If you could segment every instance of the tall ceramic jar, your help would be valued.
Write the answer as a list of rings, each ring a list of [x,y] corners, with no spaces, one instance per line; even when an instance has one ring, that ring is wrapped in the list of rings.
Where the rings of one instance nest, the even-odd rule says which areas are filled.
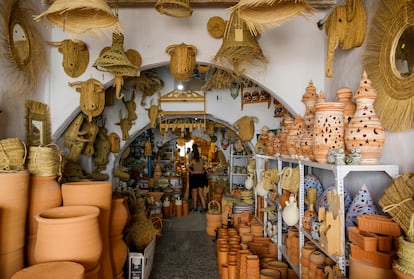
[[[302,102],[306,105],[306,110],[304,116],[305,129],[302,136],[300,143],[302,154],[305,160],[315,161],[313,154],[312,148],[314,128],[315,110],[315,105],[319,97],[314,86],[312,81],[310,81],[306,89],[305,93],[302,97]]]
[[[24,267],[24,256],[25,230],[28,206],[29,186],[29,173],[26,171],[17,171],[15,172],[10,172],[0,173],[0,211],[1,209],[0,226],[1,230],[0,235],[0,279],[9,279],[16,272]]]
[[[35,262],[33,256],[36,241],[37,229],[37,222],[35,218],[37,214],[46,209],[57,207],[62,205],[62,197],[61,192],[60,185],[56,178],[58,176],[47,176],[31,175],[30,178],[29,197],[28,220],[27,224],[26,245],[26,261],[27,265],[32,266]]]
[[[98,217],[100,213],[99,207],[86,205],[71,205],[52,208],[44,210],[35,216],[38,223],[38,227],[36,244],[34,252],[35,264],[57,261],[74,261],[82,264],[85,269],[85,273],[95,268],[99,263],[102,252],[102,242],[100,233]]]
[[[323,163],[327,163],[327,158],[328,150],[344,148],[345,147],[344,140],[344,116],[343,112],[345,105],[339,102],[317,102],[315,106],[314,138],[313,141],[313,151],[316,161]]]
[[[365,71],[364,70],[358,90],[355,92],[354,97],[356,104],[356,110],[354,116],[351,120],[345,132],[345,141],[347,150],[351,150],[357,147],[361,152],[361,164],[378,164],[385,138],[385,130],[382,126],[380,121],[375,112],[373,105],[377,95],[376,90],[371,85],[371,80],[369,80]]]
[[[289,132],[290,129],[292,129],[294,119],[288,114],[287,114],[283,116],[282,123],[281,122],[282,128],[280,132],[279,131],[280,135],[281,144],[280,149],[280,156],[284,158],[289,158],[288,148],[287,143],[287,136]]]
[[[101,236],[103,247],[102,255],[100,260],[99,279],[108,279],[112,278],[112,268],[110,252],[110,238],[109,234],[110,228],[110,216],[112,200],[112,183],[107,181],[85,181],[83,182],[71,182],[62,184],[61,189],[62,193],[63,205],[88,205],[97,206],[100,210],[99,221]]]
[[[352,91],[350,88],[346,87],[340,87],[336,94],[339,102],[343,103],[345,104],[344,111],[344,116],[345,120],[344,125],[344,129],[346,129],[348,125],[355,113],[356,108],[356,104],[352,101]]]

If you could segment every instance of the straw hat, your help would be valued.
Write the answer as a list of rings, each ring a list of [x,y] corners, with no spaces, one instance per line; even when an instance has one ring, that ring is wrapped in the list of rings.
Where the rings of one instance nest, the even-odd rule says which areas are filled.
[[[207,27],[209,33],[212,37],[217,38],[222,38],[224,34],[226,26],[226,21],[222,18],[218,16],[213,16],[208,20]]]
[[[120,26],[119,20],[113,13],[106,1],[102,0],[90,0],[86,1],[82,0],[56,0],[46,11],[34,17],[35,21],[39,21],[43,18],[46,17],[50,22],[63,28],[65,32],[72,33],[76,33],[95,32],[99,29],[105,28],[114,31],[118,30]]]
[[[189,0],[157,0],[155,7],[158,12],[166,15],[179,18],[183,18],[188,17],[192,15],[192,8],[191,8]]]

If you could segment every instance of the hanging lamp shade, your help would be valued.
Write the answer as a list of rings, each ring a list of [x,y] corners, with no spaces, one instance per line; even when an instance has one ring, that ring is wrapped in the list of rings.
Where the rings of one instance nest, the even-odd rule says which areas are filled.
[[[251,33],[255,35],[263,33],[266,28],[273,28],[279,26],[294,16],[300,15],[303,16],[307,13],[312,12],[312,9],[305,0],[241,0],[229,9],[233,12],[237,11],[240,15],[240,18],[245,21]]]
[[[239,16],[239,12],[232,12],[226,26],[225,32],[223,38],[223,42],[220,48],[214,58],[215,61],[226,66],[232,67],[236,75],[242,74],[246,68],[260,66],[264,66],[267,62],[267,60],[263,53],[255,36],[252,35],[245,23]]]
[[[41,19],[46,17],[50,22],[58,26],[62,27],[65,32],[79,34],[88,32],[97,33],[98,30],[107,29],[113,32],[119,30],[120,26],[119,20],[113,13],[106,1],[102,0],[90,0],[86,1],[82,0],[56,0],[46,11],[34,17],[35,21],[40,21]]]
[[[188,17],[192,15],[192,8],[191,8],[189,0],[157,0],[155,6],[155,8],[159,13],[174,17],[181,18],[183,18]]]
[[[100,71],[107,72],[111,73],[116,76],[127,76],[132,77],[137,75],[140,65],[135,65],[131,62],[126,53],[123,46],[124,42],[124,36],[120,33],[113,33],[112,40],[112,46],[109,48],[104,48],[100,55],[94,63],[93,66]],[[134,56],[139,55],[139,53],[135,51]],[[130,54],[133,50],[129,50]],[[136,59],[140,63],[140,59]]]

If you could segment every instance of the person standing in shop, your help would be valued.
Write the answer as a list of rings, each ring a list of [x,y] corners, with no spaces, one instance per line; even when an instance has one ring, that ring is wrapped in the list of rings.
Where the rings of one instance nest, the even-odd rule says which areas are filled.
[[[200,198],[200,202],[202,206],[201,212],[206,212],[207,210],[206,206],[206,202],[204,198],[204,188],[207,184],[206,174],[203,161],[202,160],[197,145],[193,143],[192,150],[192,158],[188,165],[189,179],[192,198],[192,203],[193,205],[191,211],[196,211],[198,204],[198,198]]]

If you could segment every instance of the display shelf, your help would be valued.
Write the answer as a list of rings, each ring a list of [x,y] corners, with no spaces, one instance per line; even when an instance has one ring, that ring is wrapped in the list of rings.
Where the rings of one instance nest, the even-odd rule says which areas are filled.
[[[250,155],[239,154],[235,154],[232,145],[230,149],[230,155],[229,174],[229,178],[230,192],[232,189],[234,184],[245,185],[245,182],[247,174],[247,166]],[[237,168],[241,168],[240,171],[236,171]]]
[[[285,258],[289,265],[294,271],[299,277],[300,275],[300,267],[294,264],[289,257],[287,253],[287,251],[286,246],[282,245],[278,246],[279,251],[281,255]]]
[[[342,244],[343,255],[332,255],[317,241],[312,238],[311,234],[302,227],[302,221],[304,214],[305,195],[304,190],[304,181],[305,173],[312,173],[313,170],[323,171],[333,174],[334,184],[336,190],[338,194],[343,196],[346,187],[345,180],[350,173],[361,173],[374,175],[377,172],[382,172],[392,178],[399,174],[399,165],[341,165],[325,164],[314,162],[289,158],[283,158],[276,156],[255,155],[257,170],[265,166],[274,167],[276,166],[280,172],[285,166],[298,167],[300,172],[300,182],[298,195],[299,219],[297,226],[299,230],[299,244],[300,248],[299,255],[301,259],[301,249],[303,246],[306,238],[313,242],[322,252],[338,264],[343,276],[346,276],[346,272],[348,261],[345,251],[346,250],[345,227],[343,227],[342,235],[344,235],[344,241]],[[286,249],[283,242],[282,227],[282,208],[279,204],[277,208],[278,224],[277,222],[278,234],[277,239],[280,252],[278,258],[280,261],[283,254],[286,258]],[[339,217],[342,224],[345,224],[345,212],[341,208]],[[293,269],[296,267],[297,272],[300,276],[301,262],[298,267],[291,265]],[[279,182],[278,189],[278,194],[282,195],[282,190]],[[363,179],[369,181],[370,177],[364,175]],[[386,187],[386,185],[378,185],[375,187]],[[267,199],[265,199],[265,207],[267,204]],[[264,222],[266,225],[266,218]],[[363,183],[362,179],[360,182]]]

